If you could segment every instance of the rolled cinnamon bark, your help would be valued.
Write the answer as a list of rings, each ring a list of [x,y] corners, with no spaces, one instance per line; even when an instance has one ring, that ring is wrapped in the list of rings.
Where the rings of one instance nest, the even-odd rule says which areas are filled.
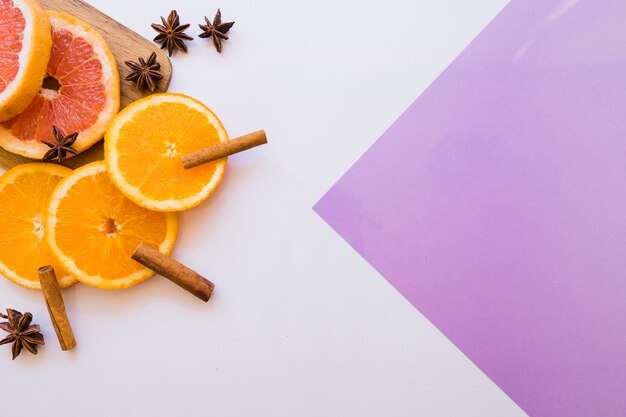
[[[189,169],[205,163],[211,162],[236,153],[267,143],[267,138],[264,130],[260,130],[255,132],[200,150],[183,156],[182,159],[185,169]]]
[[[76,341],[66,311],[61,291],[54,270],[50,265],[39,268],[38,273],[46,304],[51,320],[59,341],[62,350],[67,351],[76,347]]]
[[[206,302],[210,299],[212,293],[214,288],[214,284],[194,271],[190,269],[178,262],[164,255],[157,250],[141,242],[137,247],[132,255],[132,259],[138,262],[157,273],[165,277],[187,291]]]

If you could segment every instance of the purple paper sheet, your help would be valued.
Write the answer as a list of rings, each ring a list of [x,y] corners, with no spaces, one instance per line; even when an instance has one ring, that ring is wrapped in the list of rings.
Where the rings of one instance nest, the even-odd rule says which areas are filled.
[[[314,209],[346,240],[520,406],[532,417],[626,417],[626,0],[513,0],[461,55],[317,204]]]

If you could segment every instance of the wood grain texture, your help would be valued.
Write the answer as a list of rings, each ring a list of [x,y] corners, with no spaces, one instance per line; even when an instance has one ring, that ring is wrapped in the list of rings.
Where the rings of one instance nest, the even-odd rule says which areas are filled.
[[[120,76],[121,94],[121,109],[132,102],[152,93],[138,89],[134,84],[124,79],[130,72],[123,61],[130,60],[135,60],[139,57],[147,58],[152,52],[157,52],[157,61],[161,66],[161,72],[164,78],[158,84],[155,93],[167,91],[171,80],[172,72],[171,62],[165,53],[156,44],[133,31],[81,0],[40,0],[41,5],[46,9],[64,12],[75,16],[84,21],[101,34],[108,44],[117,62]],[[74,168],[90,162],[103,159],[103,147],[101,141],[90,149],[77,156],[67,160],[63,164]],[[0,167],[8,169],[19,164],[33,162],[33,160],[10,153],[0,148]]]

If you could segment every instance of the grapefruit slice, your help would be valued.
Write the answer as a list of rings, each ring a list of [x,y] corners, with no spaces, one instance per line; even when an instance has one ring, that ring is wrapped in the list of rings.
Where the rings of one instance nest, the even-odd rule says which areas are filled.
[[[51,49],[51,40],[50,23],[48,17],[36,0],[0,0],[0,121],[5,121],[21,113],[29,104],[38,92],[44,78]]]
[[[228,136],[218,117],[206,106],[193,98],[180,94],[166,93],[152,95],[132,103],[116,116],[109,127],[105,136],[105,159],[111,179],[121,192],[137,204],[148,209],[160,211],[181,211],[197,205],[209,197],[219,184],[224,174],[227,158],[223,158],[188,170],[184,169],[181,156],[228,140]]]
[[[2,249],[0,253],[0,273],[10,280],[24,287],[34,289],[41,289],[38,274],[38,268],[45,265],[52,265],[55,269],[60,286],[64,288],[77,282],[75,278],[69,275],[55,260],[45,239],[44,218],[51,194],[61,180],[71,174],[71,169],[54,164],[46,164],[33,163],[20,165],[8,171],[0,177],[0,245]]]
[[[152,271],[130,258],[132,254],[141,241],[168,255],[172,249],[177,235],[178,221],[176,213],[162,213],[148,210],[134,204],[116,189],[110,180],[103,160],[83,166],[61,181],[51,197],[44,226],[46,238],[54,256],[63,267],[83,283],[103,289],[118,289],[132,286],[154,275]]]
[[[119,76],[115,60],[103,38],[85,23],[72,16],[62,13],[47,11],[52,28],[52,48],[43,85],[33,100],[21,114],[0,124],[0,146],[11,152],[31,158],[41,159],[49,148],[40,141],[52,139],[53,125],[66,134],[78,133],[78,138],[73,147],[80,153],[102,138],[109,122],[119,110],[120,94]]]

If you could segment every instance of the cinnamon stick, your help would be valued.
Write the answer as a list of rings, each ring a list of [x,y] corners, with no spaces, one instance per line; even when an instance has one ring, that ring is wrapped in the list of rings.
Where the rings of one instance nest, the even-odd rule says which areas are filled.
[[[67,351],[76,347],[76,342],[66,311],[62,295],[54,270],[50,265],[39,268],[38,273],[46,304],[50,317],[62,350]]]
[[[262,145],[267,143],[267,138],[264,130],[260,130],[255,132],[200,150],[183,156],[182,159],[185,169],[189,169],[200,165],[206,163],[214,161],[233,154],[238,153],[257,146]]]
[[[131,257],[136,261],[171,281],[192,294],[206,302],[210,299],[212,292],[214,288],[214,284],[194,271],[190,269],[178,262],[164,255],[157,250],[141,242],[137,247]]]

